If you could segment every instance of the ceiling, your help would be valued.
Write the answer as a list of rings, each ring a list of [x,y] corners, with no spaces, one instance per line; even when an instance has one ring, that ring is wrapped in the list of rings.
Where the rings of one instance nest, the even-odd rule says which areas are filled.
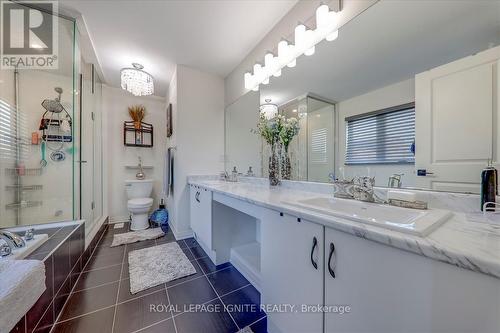
[[[282,104],[306,93],[313,93],[333,101],[342,101],[391,84],[411,78],[416,74],[449,62],[478,52],[492,46],[500,44],[500,1],[490,0],[479,1],[475,0],[450,1],[446,0],[425,1],[415,0],[396,1],[382,0],[374,5],[340,29],[338,40],[331,42],[321,42],[316,48],[316,53],[309,57],[300,57],[295,68],[285,68],[280,78],[272,78],[268,86],[261,86],[261,102],[268,98],[272,99],[273,103]]]
[[[120,68],[130,67],[132,62],[142,63],[155,79],[155,95],[166,96],[167,88],[177,64],[181,64],[224,77],[230,73],[289,10],[296,4],[297,0],[178,0],[152,0],[148,1],[132,0],[63,0],[59,2],[63,7],[80,13],[85,21],[104,75],[104,81],[113,86],[120,86]]]

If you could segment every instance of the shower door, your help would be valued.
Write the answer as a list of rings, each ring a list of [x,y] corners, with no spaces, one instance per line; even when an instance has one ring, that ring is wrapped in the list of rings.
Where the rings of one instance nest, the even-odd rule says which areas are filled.
[[[38,68],[0,69],[0,228],[21,225],[30,225],[76,219],[77,202],[75,198],[79,190],[75,178],[74,158],[78,143],[74,130],[77,123],[75,107],[76,77],[80,55],[75,38],[76,26],[73,20],[61,17],[53,16],[57,21],[58,55],[58,68]],[[27,8],[18,3],[20,11]]]
[[[102,132],[101,101],[102,85],[93,65],[85,63],[82,59],[82,69],[80,78],[81,82],[81,97],[80,101],[81,112],[80,116],[81,122],[80,138],[81,146],[80,156],[81,174],[81,218],[85,220],[85,226],[86,234],[89,234],[103,214],[102,171]]]

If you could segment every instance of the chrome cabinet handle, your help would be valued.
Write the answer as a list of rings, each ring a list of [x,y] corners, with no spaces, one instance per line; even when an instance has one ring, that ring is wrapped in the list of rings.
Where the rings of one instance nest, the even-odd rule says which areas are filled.
[[[318,266],[316,261],[315,263],[313,256],[315,249],[317,246],[318,242],[316,237],[313,237],[313,243],[310,256],[311,262],[314,268],[317,269],[318,269]]]
[[[200,193],[198,190],[195,195],[195,200],[199,203],[200,203],[200,199],[199,198]]]
[[[329,272],[332,277],[332,278],[336,278],[334,270],[336,264],[335,247],[333,243],[334,242],[330,243],[330,250],[328,262],[328,268]],[[332,256],[334,259],[334,267],[331,266]]]

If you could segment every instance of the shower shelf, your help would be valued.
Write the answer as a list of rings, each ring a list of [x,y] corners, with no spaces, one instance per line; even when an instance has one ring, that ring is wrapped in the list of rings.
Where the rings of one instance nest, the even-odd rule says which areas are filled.
[[[31,207],[41,206],[43,202],[41,201],[23,201],[21,202],[8,204],[4,207],[7,209],[19,209]]]
[[[41,168],[6,168],[5,170],[5,174],[11,176],[16,176],[14,175],[23,176],[36,176],[41,175],[43,169]],[[19,173],[20,170],[23,170],[24,173],[22,174]]]
[[[43,185],[7,185],[5,186],[6,190],[14,190],[18,189],[24,191],[30,191],[41,190],[43,189]]]

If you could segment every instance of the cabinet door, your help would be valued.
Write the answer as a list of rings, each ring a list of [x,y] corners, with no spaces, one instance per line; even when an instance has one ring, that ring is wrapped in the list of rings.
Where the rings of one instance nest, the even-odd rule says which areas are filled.
[[[490,158],[498,166],[497,154],[500,148],[495,134],[498,130],[498,113],[499,83],[498,78],[500,47],[496,47],[473,55],[416,75],[415,84],[416,111],[415,115],[416,135],[416,146],[415,165],[416,169],[425,169],[430,175],[417,177],[416,183],[417,187],[446,191],[479,193],[479,175]]]
[[[430,332],[431,314],[431,299],[427,283],[430,270],[421,260],[414,260],[415,255],[329,228],[325,228],[325,306],[329,307],[325,315],[325,332],[352,332],[389,333],[412,332]],[[335,312],[335,306],[350,306],[350,313]],[[335,249],[332,254],[332,243]]]
[[[323,297],[323,227],[303,220],[299,222],[297,218],[285,214],[281,217],[279,212],[265,210],[261,224],[261,264],[262,286],[262,303],[276,305],[292,305],[293,309],[287,308],[285,312],[268,311],[268,329],[270,333],[280,332],[284,333],[303,332],[313,333],[318,332],[323,332],[323,314],[316,312],[303,312],[302,305],[323,305]]]
[[[212,246],[212,192],[205,189],[194,186],[191,186],[190,191],[190,216],[191,226],[196,238],[204,250],[209,254]]]

